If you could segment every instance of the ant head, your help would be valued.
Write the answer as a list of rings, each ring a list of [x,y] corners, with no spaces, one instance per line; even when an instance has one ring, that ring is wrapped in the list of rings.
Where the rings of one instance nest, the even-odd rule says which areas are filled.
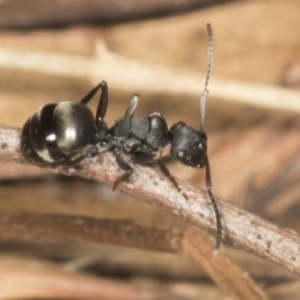
[[[201,168],[208,165],[207,150],[207,137],[203,129],[204,125],[205,111],[205,107],[208,95],[208,84],[212,70],[213,60],[213,42],[212,29],[210,24],[207,24],[208,38],[208,64],[204,89],[201,95],[200,102],[200,131],[195,130],[184,123],[183,122],[179,122],[173,125],[170,130],[173,136],[171,147],[171,155],[184,164],[192,167]]]
[[[182,122],[178,122],[172,126],[170,130],[173,136],[171,147],[171,155],[179,161],[186,165],[197,168],[201,168],[206,165],[207,157],[206,153],[207,149],[207,138],[206,134],[202,131],[198,131],[188,126]]]

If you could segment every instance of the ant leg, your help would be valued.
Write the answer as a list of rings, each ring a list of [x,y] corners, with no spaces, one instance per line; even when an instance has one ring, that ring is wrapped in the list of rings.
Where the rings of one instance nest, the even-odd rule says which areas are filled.
[[[69,167],[73,167],[77,166],[80,162],[87,158],[92,158],[96,156],[100,153],[105,151],[109,149],[109,147],[99,147],[99,145],[95,145],[91,147],[84,152],[80,154],[81,155],[76,154],[70,157],[69,157],[66,155],[65,154],[62,160],[62,161],[52,164],[51,165],[52,169],[53,168],[60,166]]]
[[[108,101],[108,92],[107,83],[104,81],[103,81],[95,87],[81,100],[80,101],[81,103],[86,104],[89,102],[98,91],[100,88],[102,91],[102,92],[100,96],[99,102],[96,113],[96,126],[97,128],[101,122],[102,124],[103,120],[103,119],[106,113]]]
[[[87,104],[93,97],[98,91],[100,89],[104,90],[106,89],[107,91],[107,83],[104,81],[103,81],[100,83],[95,87],[91,90],[90,91],[84,98],[79,101],[80,102],[84,104]]]
[[[164,163],[160,160],[159,156],[152,154],[147,153],[139,154],[138,156],[133,154],[132,156],[131,154],[131,158],[133,162],[143,165],[145,165],[149,164],[154,161],[158,166],[161,172],[172,182],[174,186],[179,192],[179,193],[183,195],[186,200],[187,198],[187,197],[178,184],[176,180],[172,174],[170,172]]]
[[[73,160],[66,156],[64,156],[61,160],[54,163],[49,164],[50,167],[52,168],[56,168],[60,166],[66,167],[70,167],[75,166],[81,162],[85,157],[86,156],[80,156]]]
[[[101,90],[100,97],[98,105],[96,112],[95,121],[94,135],[93,136],[92,143],[96,143],[102,140],[103,140],[107,133],[107,127],[104,121],[103,120],[105,116],[107,108],[108,102],[108,91],[107,84],[104,80],[102,82],[92,89],[80,102],[84,104],[87,104],[93,97],[98,91],[100,88]]]
[[[166,166],[160,159],[159,157],[155,155],[153,158],[156,162],[160,170],[165,176],[169,178],[169,179],[173,184],[175,188],[179,191],[179,193],[183,195],[183,196],[187,201],[187,197],[186,195],[178,184],[175,178],[174,177],[170,172]]]
[[[110,149],[112,147],[109,145],[102,145],[99,143],[97,144],[93,147],[87,151],[85,156],[88,158],[92,158],[103,152],[104,152]]]
[[[104,81],[102,81],[99,86],[102,90],[102,92],[100,96],[99,103],[96,112],[95,122],[96,128],[102,127],[101,126],[106,113],[108,102],[108,90],[107,83]]]
[[[65,162],[61,164],[62,166],[71,167],[77,166],[78,164],[86,158],[86,155],[82,155],[72,160],[67,158]]]
[[[212,187],[211,177],[210,172],[209,162],[207,154],[206,155],[206,185],[207,191],[209,195],[215,213],[217,229],[216,236],[216,244],[214,250],[215,254],[216,253],[219,251],[222,241],[222,226],[220,213],[218,208],[217,203],[214,196],[211,191]]]
[[[132,175],[133,171],[132,167],[126,162],[122,159],[121,155],[121,151],[119,149],[115,149],[116,157],[116,161],[119,167],[125,171],[125,173],[124,173],[116,179],[113,185],[112,190],[115,190],[120,183],[127,180]]]
[[[148,165],[153,164],[155,163],[154,156],[153,154],[149,153],[147,153],[137,154],[133,152],[134,153],[130,155],[132,161],[135,163],[142,165]]]

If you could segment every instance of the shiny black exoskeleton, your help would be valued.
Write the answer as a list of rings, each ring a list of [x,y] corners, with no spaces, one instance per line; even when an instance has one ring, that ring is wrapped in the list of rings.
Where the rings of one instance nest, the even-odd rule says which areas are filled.
[[[80,102],[66,101],[56,104],[48,104],[41,107],[29,118],[23,127],[21,135],[21,142],[20,149],[25,158],[30,161],[43,166],[72,165],[76,164],[86,157],[87,153],[82,154],[81,152],[87,145],[94,145],[104,138],[107,133],[107,127],[105,122],[103,121],[106,111],[108,99],[108,91],[106,82],[103,81],[89,92]],[[101,94],[95,118],[92,112],[86,105],[101,88]]]
[[[188,126],[182,122],[178,122],[171,127],[170,131],[172,134],[171,155],[179,161],[188,166],[199,168],[202,168],[206,166],[207,160],[206,154],[207,148],[207,135],[202,131],[198,131]]]
[[[41,107],[29,118],[22,129],[21,138],[21,151],[26,159],[42,166],[75,165],[86,157],[95,155],[99,152],[108,149],[113,150],[119,167],[126,172],[118,177],[114,184],[113,189],[121,182],[128,179],[133,171],[132,166],[124,160],[122,153],[129,154],[133,162],[144,164],[155,161],[160,169],[172,182],[175,187],[185,196],[177,182],[160,159],[160,154],[163,148],[169,144],[171,145],[171,155],[177,160],[188,166],[206,169],[206,186],[215,212],[217,224],[217,239],[215,249],[219,250],[222,239],[222,226],[219,212],[212,190],[209,162],[207,154],[207,137],[203,129],[206,102],[208,94],[207,86],[212,69],[213,54],[212,27],[208,25],[209,42],[208,53],[208,68],[204,91],[201,97],[201,107],[200,130],[196,130],[181,122],[175,123],[169,131],[165,120],[160,113],[154,113],[146,117],[133,117],[136,108],[140,97],[135,94],[123,118],[117,118],[113,127],[108,130],[104,119],[108,102],[108,92],[106,82],[102,82],[94,88],[79,102],[66,101],[56,104],[49,104]],[[101,93],[95,119],[92,112],[86,105],[101,88]],[[87,150],[82,152],[87,146],[92,146]]]

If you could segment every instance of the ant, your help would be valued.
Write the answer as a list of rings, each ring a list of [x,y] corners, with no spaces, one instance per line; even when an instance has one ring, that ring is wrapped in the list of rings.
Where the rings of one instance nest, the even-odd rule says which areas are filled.
[[[205,106],[208,95],[208,83],[211,75],[213,62],[213,40],[211,24],[207,24],[208,36],[208,65],[204,90],[201,97],[200,131],[196,130],[181,122],[175,123],[169,130],[166,122],[161,113],[156,112],[146,117],[133,117],[136,108],[139,100],[139,95],[134,95],[123,117],[116,119],[114,125],[108,129],[104,120],[108,103],[108,92],[107,83],[103,81],[95,87],[79,102],[66,101],[55,104],[48,104],[41,107],[30,117],[22,128],[20,149],[26,159],[38,165],[55,167],[60,165],[71,166],[77,165],[84,158],[94,156],[103,151],[110,149],[115,154],[117,165],[126,172],[117,178],[113,185],[113,191],[122,182],[127,180],[133,172],[132,166],[123,159],[122,154],[125,153],[129,154],[133,162],[143,164],[154,161],[165,176],[169,178],[177,190],[185,196],[175,179],[161,160],[160,155],[164,147],[171,145],[171,155],[177,160],[188,166],[206,169],[206,187],[214,209],[217,223],[217,234],[215,251],[219,250],[222,240],[222,227],[220,215],[217,204],[211,190],[212,186],[209,163],[207,152],[207,136],[204,131]],[[101,93],[95,118],[91,110],[87,107],[88,103],[100,89]]]

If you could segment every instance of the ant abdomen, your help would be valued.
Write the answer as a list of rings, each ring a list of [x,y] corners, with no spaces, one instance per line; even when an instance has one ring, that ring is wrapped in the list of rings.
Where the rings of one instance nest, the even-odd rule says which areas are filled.
[[[27,120],[22,129],[20,149],[25,158],[33,163],[37,163],[42,166],[48,166],[71,165],[79,162],[84,159],[85,155],[80,156],[81,150],[89,145],[93,145],[102,140],[107,133],[107,128],[103,119],[105,115],[108,99],[107,84],[103,81],[94,88],[79,102],[69,101],[45,105],[41,107]],[[86,105],[100,88],[102,90],[95,119],[92,112]]]

